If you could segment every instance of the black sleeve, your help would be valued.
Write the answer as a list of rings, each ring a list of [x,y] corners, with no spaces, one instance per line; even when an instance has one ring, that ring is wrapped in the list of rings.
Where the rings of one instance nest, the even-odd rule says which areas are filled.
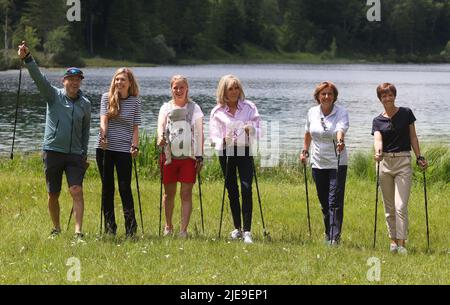
[[[371,135],[374,135],[375,132],[380,130],[380,129],[377,123],[377,118],[374,118],[372,124],[372,128]]]
[[[409,125],[415,122],[416,120],[416,119],[411,109],[410,108],[406,108],[408,112],[408,123]]]

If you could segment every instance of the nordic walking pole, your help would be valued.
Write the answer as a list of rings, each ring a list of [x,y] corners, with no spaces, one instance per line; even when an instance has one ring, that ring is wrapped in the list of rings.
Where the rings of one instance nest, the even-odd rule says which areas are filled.
[[[336,214],[336,201],[338,200],[337,195],[337,194],[333,197],[335,197],[335,201],[333,204],[332,211],[333,209],[333,219],[331,224],[331,228],[330,245],[333,245],[334,235],[334,230]],[[340,151],[338,154],[337,150],[337,147],[335,142],[333,139],[333,144],[335,149],[335,153],[337,157],[336,179],[336,191],[338,188],[338,183],[340,160]]]
[[[257,195],[260,209],[261,218],[263,227],[263,231],[264,237],[265,237],[269,240],[270,240],[270,236],[269,232],[266,231],[265,223],[264,221],[262,207],[260,195],[259,188],[257,180],[257,177],[255,164],[253,156],[252,157],[253,172],[254,174],[256,187],[257,191]]]
[[[159,211],[159,230],[158,232],[160,237],[161,235],[161,231],[162,213],[162,198],[163,180],[163,171],[162,156],[163,152],[161,151],[159,155],[159,161],[158,161],[160,169],[160,192]]]
[[[102,164],[102,193],[101,204],[100,223],[100,235],[102,235],[104,211],[104,209],[105,191],[106,185],[105,181],[106,161],[106,149],[107,148],[103,149]]]
[[[378,198],[379,178],[379,171],[380,161],[377,161],[376,178],[376,197],[375,206],[374,225],[374,234],[373,245],[373,249],[375,249],[376,245],[376,241],[377,223],[377,214]]]
[[[423,170],[423,176],[424,192],[425,206],[426,218],[427,236],[427,251],[429,251],[430,247],[429,231],[428,214],[428,205],[427,198],[426,181],[426,177],[425,170]]]
[[[309,201],[308,189],[307,178],[307,174],[306,165],[305,163],[303,164],[304,170],[305,188],[306,193],[306,197],[307,213],[308,224],[309,232],[309,236],[311,236],[312,235],[310,219]]]
[[[73,212],[73,205],[72,207],[69,218],[66,230],[67,232],[69,229],[70,224]]]
[[[13,155],[15,140],[16,129],[17,123],[18,112],[20,96],[21,85],[22,77],[22,60],[20,61],[19,74],[19,81],[17,95],[16,105],[15,118],[13,134],[13,140],[11,150],[10,159],[13,160]]]
[[[223,216],[224,206],[225,197],[226,183],[228,174],[229,158],[230,157],[226,156],[225,172],[224,179],[224,183],[222,199],[221,214],[220,219],[220,223],[218,236],[220,239],[221,235],[221,232]]]
[[[140,215],[141,224],[142,234],[144,234],[144,230],[143,219],[141,203],[140,195],[140,191],[138,179],[137,167],[136,162],[136,158],[133,158],[134,163],[135,175],[136,185],[137,189],[138,199]]]
[[[199,193],[200,206],[201,212],[202,231],[203,235],[204,233],[204,220],[203,213],[202,200],[201,183],[201,176],[199,171],[198,175],[198,179]]]

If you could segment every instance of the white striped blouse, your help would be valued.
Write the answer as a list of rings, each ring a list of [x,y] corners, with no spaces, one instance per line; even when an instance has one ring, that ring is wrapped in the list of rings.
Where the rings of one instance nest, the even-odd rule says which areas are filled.
[[[133,131],[135,125],[140,126],[142,121],[141,114],[141,103],[139,98],[134,96],[130,96],[125,100],[120,100],[120,111],[118,116],[112,119],[108,119],[107,138],[108,141],[107,150],[119,152],[125,152],[129,154],[132,143]],[[100,117],[107,114],[109,101],[108,99],[109,93],[104,93],[101,98]],[[97,140],[96,148],[100,148],[100,134]]]

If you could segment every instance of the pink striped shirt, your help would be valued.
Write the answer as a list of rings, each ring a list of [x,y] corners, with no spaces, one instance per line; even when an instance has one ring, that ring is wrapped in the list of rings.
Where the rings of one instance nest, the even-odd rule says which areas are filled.
[[[228,137],[232,144],[238,146],[247,146],[260,135],[260,117],[255,104],[247,100],[239,101],[238,100],[237,109],[234,115],[230,112],[229,106],[218,105],[212,109],[210,117],[209,130],[210,139],[216,150],[224,150],[223,140]],[[247,124],[254,128],[253,133],[251,129],[248,137],[247,137],[244,129]]]

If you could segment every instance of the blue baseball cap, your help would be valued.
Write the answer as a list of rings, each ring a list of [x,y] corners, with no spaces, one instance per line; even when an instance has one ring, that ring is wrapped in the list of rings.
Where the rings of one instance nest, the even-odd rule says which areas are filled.
[[[64,78],[72,76],[80,76],[82,80],[83,79],[84,79],[83,73],[81,69],[74,67],[70,67],[72,68],[68,68],[64,74]]]

